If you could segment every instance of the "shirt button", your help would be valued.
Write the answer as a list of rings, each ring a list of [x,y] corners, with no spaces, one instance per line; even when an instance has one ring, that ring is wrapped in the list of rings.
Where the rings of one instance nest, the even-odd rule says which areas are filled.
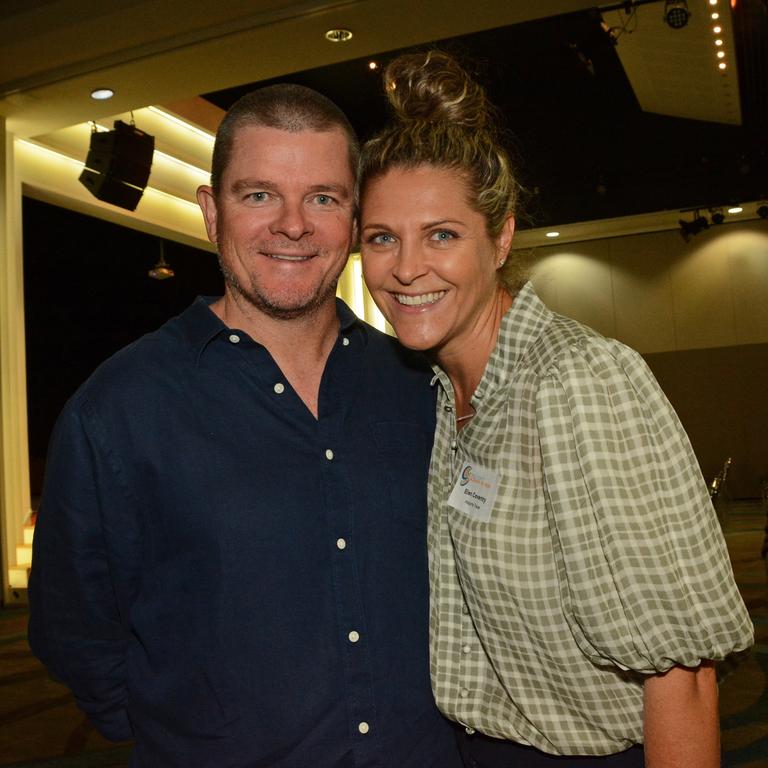
[[[358,724],[358,731],[362,734],[366,734],[369,732],[370,728],[369,724],[367,722],[363,721]]]
[[[240,342],[240,337],[236,334],[230,334],[228,338],[231,343],[236,344]]]
[[[326,449],[325,454],[326,458],[330,461],[334,458],[334,454],[332,450],[330,449]]]
[[[447,404],[445,405],[444,406],[444,411],[449,412],[450,412],[454,409],[453,408],[451,405]]]
[[[349,346],[350,342],[348,338],[343,336],[342,343],[345,346]]]
[[[344,538],[340,538],[336,540],[336,545],[339,550],[343,550],[346,548],[347,544]]]
[[[283,383],[279,382],[275,384],[273,388],[275,393],[280,394],[281,394],[285,391],[285,387]]]
[[[469,654],[472,650],[470,645],[468,644],[464,644],[461,649],[463,654]]]
[[[360,637],[359,633],[358,632],[353,630],[349,632],[348,637],[348,638],[351,643],[355,643],[359,641]]]
[[[459,693],[460,697],[464,699],[468,698],[470,693],[468,689],[464,688],[462,688]]]

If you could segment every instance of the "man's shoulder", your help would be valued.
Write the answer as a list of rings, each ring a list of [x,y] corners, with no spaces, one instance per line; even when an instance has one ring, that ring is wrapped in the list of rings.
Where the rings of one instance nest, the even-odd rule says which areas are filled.
[[[428,361],[422,353],[407,349],[396,338],[385,333],[364,322],[365,331],[368,341],[368,354],[366,360],[368,366],[375,369],[379,368],[387,372],[394,378],[412,379],[418,381],[426,378],[431,379],[432,371]]]

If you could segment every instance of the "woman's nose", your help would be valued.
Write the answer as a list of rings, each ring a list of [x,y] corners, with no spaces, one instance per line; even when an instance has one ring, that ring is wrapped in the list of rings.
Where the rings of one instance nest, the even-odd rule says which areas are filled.
[[[421,276],[427,271],[427,267],[423,252],[420,246],[416,243],[411,243],[401,242],[396,261],[392,272],[394,277],[402,284],[408,285]]]

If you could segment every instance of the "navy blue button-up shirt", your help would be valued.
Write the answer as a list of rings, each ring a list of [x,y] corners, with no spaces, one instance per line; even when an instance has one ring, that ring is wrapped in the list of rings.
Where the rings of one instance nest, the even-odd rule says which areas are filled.
[[[107,738],[135,740],[133,766],[316,768],[328,767],[449,768],[459,765],[451,729],[435,709],[429,682],[425,488],[435,409],[426,371],[389,338],[360,322],[339,302],[340,331],[320,383],[318,419],[306,408],[266,349],[240,330],[226,328],[200,299],[184,313],[116,355],[99,368],[67,404],[53,435],[36,531],[30,589],[30,644],[42,661],[72,688],[79,704]]]

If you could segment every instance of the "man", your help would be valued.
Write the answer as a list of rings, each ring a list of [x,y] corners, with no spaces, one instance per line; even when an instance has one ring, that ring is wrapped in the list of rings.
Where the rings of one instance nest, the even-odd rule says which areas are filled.
[[[316,768],[330,767],[449,768],[459,764],[451,731],[434,707],[428,676],[425,529],[425,487],[434,408],[424,371],[391,340],[357,320],[333,295],[354,234],[356,140],[344,115],[320,94],[295,86],[274,86],[247,95],[230,110],[217,133],[211,183],[197,191],[210,239],[217,244],[226,293],[213,303],[199,298],[186,312],[109,359],[76,393],[61,416],[52,440],[37,528],[30,588],[30,642],[35,653],[74,691],[78,703],[107,738],[135,740],[133,766]]]

